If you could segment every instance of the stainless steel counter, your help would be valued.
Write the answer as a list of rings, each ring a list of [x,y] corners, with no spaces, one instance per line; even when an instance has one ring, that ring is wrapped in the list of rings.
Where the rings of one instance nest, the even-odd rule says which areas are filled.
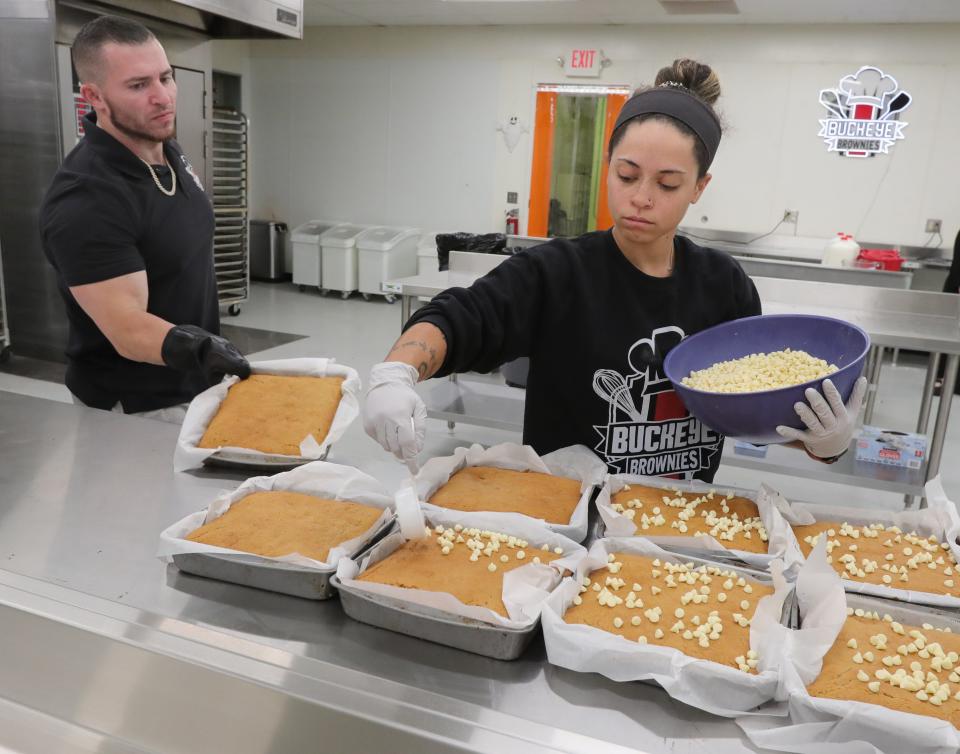
[[[0,722],[0,750],[31,739],[39,752],[51,735],[70,739],[47,751],[281,752],[458,751],[498,752],[753,751],[734,724],[674,702],[658,688],[635,683],[624,684],[548,666],[540,638],[516,663],[499,662],[373,628],[345,618],[337,600],[317,603],[184,575],[154,557],[160,531],[175,520],[206,505],[219,489],[234,487],[242,476],[206,472],[174,474],[171,457],[178,428],[164,423],[0,392]],[[330,461],[353,464],[393,487],[406,472],[364,435],[357,421],[331,452]],[[459,443],[456,435],[430,432],[427,453],[446,454]]]

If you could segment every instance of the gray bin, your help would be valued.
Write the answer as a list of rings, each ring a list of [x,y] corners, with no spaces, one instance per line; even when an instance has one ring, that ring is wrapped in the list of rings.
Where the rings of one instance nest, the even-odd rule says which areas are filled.
[[[279,281],[284,279],[285,275],[284,262],[287,227],[285,223],[260,220],[250,220],[250,278],[265,281]]]

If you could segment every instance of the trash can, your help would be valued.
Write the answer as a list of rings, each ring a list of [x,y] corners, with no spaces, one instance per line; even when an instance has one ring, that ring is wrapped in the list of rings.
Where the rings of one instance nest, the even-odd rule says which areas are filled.
[[[315,287],[322,290],[321,259],[321,237],[323,233],[339,225],[339,223],[321,220],[312,220],[301,225],[294,229],[291,235],[291,239],[293,266],[293,282],[303,290],[308,286]]]
[[[383,294],[382,283],[388,280],[415,275],[417,270],[417,247],[420,236],[419,229],[400,227],[372,227],[361,233],[356,240],[359,265],[359,289],[364,298],[368,301],[371,295],[385,295],[387,301],[392,303],[395,298],[393,294]]]
[[[341,224],[326,231],[320,236],[323,289],[328,290],[341,291],[341,297],[345,299],[358,288],[358,259],[356,243],[357,237],[370,226],[363,225]]]
[[[286,271],[284,264],[284,249],[286,241],[287,227],[285,223],[260,220],[251,220],[249,241],[250,255],[250,277],[257,280],[275,282],[283,279]]]
[[[436,243],[436,232],[430,232],[422,235],[419,242],[417,250],[417,275],[439,271],[439,262]]]

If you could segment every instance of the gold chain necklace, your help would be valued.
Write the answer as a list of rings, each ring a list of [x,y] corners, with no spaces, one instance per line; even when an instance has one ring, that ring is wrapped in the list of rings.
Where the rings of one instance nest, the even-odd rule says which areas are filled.
[[[147,167],[152,177],[155,184],[162,194],[166,196],[173,196],[176,191],[176,173],[164,155],[164,163],[170,171],[172,180],[171,187],[168,191],[162,184],[152,165],[138,156],[138,157]]]

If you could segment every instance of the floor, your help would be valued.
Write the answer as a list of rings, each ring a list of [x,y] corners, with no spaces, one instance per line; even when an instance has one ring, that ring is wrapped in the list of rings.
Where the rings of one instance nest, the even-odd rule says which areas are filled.
[[[338,360],[355,367],[364,378],[371,366],[381,360],[399,333],[401,305],[376,298],[367,301],[356,295],[345,301],[335,295],[323,296],[314,291],[300,292],[290,283],[253,283],[251,297],[236,317],[222,315],[226,333],[246,353],[251,354],[302,337],[315,337],[327,342],[326,353],[335,354]],[[762,481],[771,483],[789,497],[896,509],[903,505],[903,496],[881,494],[844,485],[827,485],[797,477],[763,478],[759,472],[723,465],[716,479],[719,483],[755,487]],[[884,366],[873,423],[878,426],[911,431],[915,428],[925,370],[923,360],[901,356],[897,365]],[[62,367],[41,362],[30,362],[14,356],[10,363],[0,368],[0,389],[70,403],[70,394],[60,381]],[[960,500],[960,404],[959,398],[952,407],[952,418],[942,459],[941,478],[948,494],[955,502]],[[488,444],[519,439],[517,435],[503,431],[457,425],[458,440]],[[444,422],[430,420],[429,432],[447,432]],[[936,399],[931,411],[931,427],[937,408]]]

